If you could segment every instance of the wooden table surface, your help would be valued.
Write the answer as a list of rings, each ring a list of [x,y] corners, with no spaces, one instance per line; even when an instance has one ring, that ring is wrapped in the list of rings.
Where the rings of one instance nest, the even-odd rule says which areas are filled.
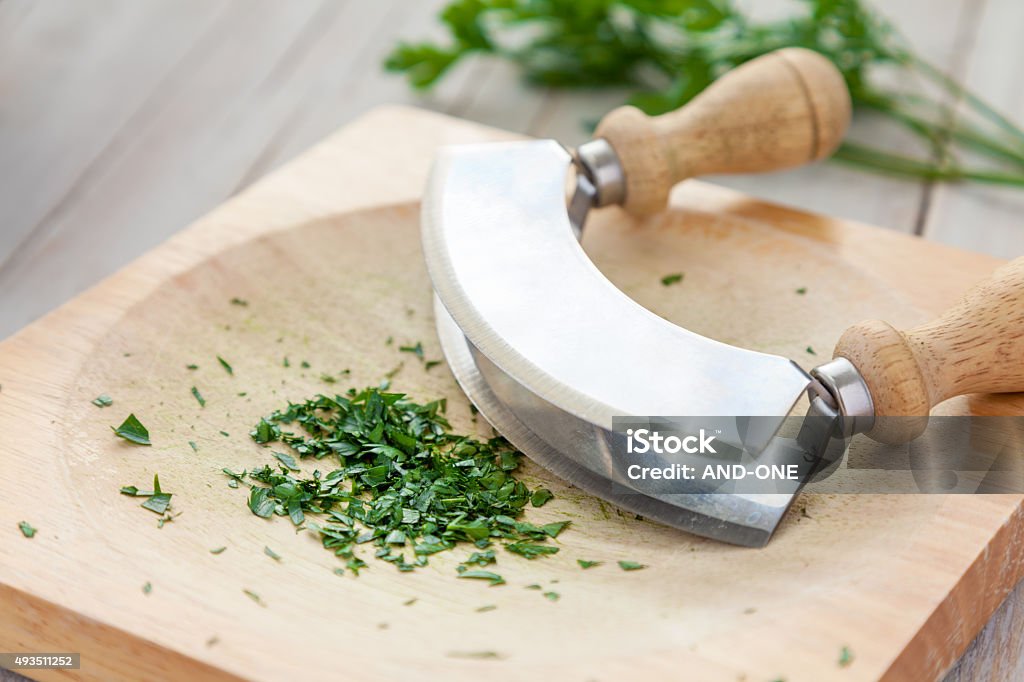
[[[396,40],[437,36],[441,32],[433,18],[442,0],[89,0],[0,0],[0,287],[0,339],[98,281],[376,103],[411,103],[515,131],[577,143],[586,137],[584,125],[623,100],[622,92],[558,93],[524,87],[509,66],[485,59],[462,65],[430,96],[414,97],[400,78],[382,73],[380,60]],[[1006,258],[1024,253],[1024,190],[892,180],[832,163],[768,176],[715,179],[751,194],[835,216],[860,220]],[[1024,97],[1014,66],[1023,62],[1024,3],[1013,0],[888,0],[883,9],[922,54],[968,84],[1016,121],[1024,121]],[[1019,586],[946,680],[1024,680],[1024,590]],[[857,117],[853,135],[896,150],[916,151],[909,139],[874,119]],[[790,8],[788,0],[756,2],[758,15]],[[0,682],[18,677],[0,670]]]

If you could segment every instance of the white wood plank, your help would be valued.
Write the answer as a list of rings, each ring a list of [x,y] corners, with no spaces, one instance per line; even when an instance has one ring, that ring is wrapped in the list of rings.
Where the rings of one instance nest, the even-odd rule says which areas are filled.
[[[267,135],[256,123],[265,120],[267,99],[287,80],[295,58],[294,49],[327,18],[322,13],[339,11],[343,5],[327,0],[301,0],[284,4],[270,0],[237,0],[216,18],[216,22],[187,52],[115,135],[56,207],[48,212],[0,273],[0,309],[5,312],[0,337],[65,300],[160,241],[227,196],[252,160],[254,145]],[[147,46],[130,43],[141,58]],[[65,109],[74,110],[75,102],[58,102]],[[147,32],[159,31],[159,22],[146,28]]]
[[[174,3],[140,3],[133,0],[99,0],[87,3],[70,0],[53,0],[43,3],[26,0],[7,0],[0,4],[0,173],[0,264],[7,260],[21,242],[67,194],[155,88],[223,8],[224,1],[187,0]]]
[[[924,235],[932,239],[1010,259],[1024,253],[1024,189],[987,186],[975,183],[938,186],[933,197]],[[1020,86],[1019,65],[1024,63],[1024,42],[1020,38],[1020,30],[1024,23],[1024,3],[1013,0],[990,0],[984,5],[979,32],[981,37],[971,55],[964,79],[970,87],[1018,125],[1024,125],[1024,90]]]
[[[925,183],[875,175],[835,162],[826,162],[794,170],[758,176],[717,176],[714,181],[766,199],[814,211],[888,227],[906,232],[914,232],[925,192]],[[898,2],[872,3],[899,28],[916,51],[942,68],[952,69],[960,55],[957,48],[964,36],[964,12],[972,0],[902,0]],[[858,113],[853,123],[850,138],[898,153],[918,155],[928,151],[908,133],[876,116]],[[904,87],[916,87],[915,83],[887,74],[879,74],[891,84]]]

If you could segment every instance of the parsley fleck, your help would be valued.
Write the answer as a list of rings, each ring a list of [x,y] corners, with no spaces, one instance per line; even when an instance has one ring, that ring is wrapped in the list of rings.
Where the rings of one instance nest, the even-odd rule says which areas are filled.
[[[188,441],[189,446],[191,447],[194,452],[198,452],[198,445],[193,441]]]
[[[307,369],[311,367],[310,363],[307,361],[303,360],[300,366],[305,369]]]
[[[544,597],[552,601],[558,601],[560,597],[559,593],[553,591],[549,591],[544,593]]]
[[[24,536],[25,537],[30,539],[34,537],[37,533],[37,529],[25,521],[20,521],[18,526]]]
[[[806,287],[800,287],[795,290],[795,293],[799,295],[804,295],[808,292]]]
[[[185,369],[192,370],[196,370],[199,368],[197,364],[187,364]]]
[[[684,273],[674,273],[663,276],[660,281],[663,286],[668,286],[680,283],[684,277]]]
[[[224,552],[227,548],[226,546],[221,546],[223,547],[220,547],[209,550],[211,554],[215,555],[219,555]]]
[[[400,352],[404,352],[411,353],[415,355],[423,362],[424,356],[424,351],[422,345],[422,343],[418,341],[414,346],[400,346],[399,349]]]
[[[632,561],[625,561],[619,560],[618,564],[622,570],[627,571],[640,570],[645,568],[648,566]]]
[[[290,363],[289,358],[285,356],[282,363],[283,367],[288,368],[290,367]]]
[[[482,570],[469,570],[461,572],[458,576],[459,578],[487,580],[491,586],[505,584],[505,581],[503,577],[493,572]]]
[[[151,583],[147,581],[144,585],[143,584],[142,590],[144,594],[148,595],[152,592],[152,587]]]
[[[249,305],[248,301],[237,297],[231,299],[230,303],[237,306],[246,307]]]
[[[577,562],[582,569],[587,569],[601,565],[602,562],[598,561],[587,560],[577,559]]]
[[[425,370],[428,371],[434,367],[442,364],[442,360],[431,360],[425,362],[424,367]]]
[[[813,348],[809,345],[806,349],[806,352],[811,355],[817,355]]]
[[[98,407],[108,407],[112,405],[113,401],[109,395],[105,394],[101,394],[90,402]]]
[[[486,605],[479,607],[474,610],[479,613],[492,611],[498,608],[496,605]]]
[[[233,369],[231,365],[224,359],[218,355],[216,357],[219,363],[225,370],[229,375],[233,375]]]
[[[149,433],[145,426],[138,420],[134,414],[130,414],[118,428],[111,427],[117,436],[136,444],[147,446],[152,445],[149,437]]]
[[[840,651],[838,662],[839,667],[848,667],[852,663],[854,659],[852,651],[850,650],[848,646],[843,646]]]
[[[282,557],[273,550],[266,545],[264,548],[264,553],[271,558],[276,561],[281,562]]]
[[[158,475],[154,475],[153,492],[147,496],[148,498],[141,506],[146,509],[162,515],[166,512],[170,504],[172,493],[164,493],[161,489]],[[137,495],[145,495],[141,493],[134,493]]]
[[[256,603],[262,607],[266,607],[266,604],[257,593],[251,590],[247,589],[243,589],[244,594]]]
[[[531,503],[533,507],[540,507],[542,506],[554,497],[553,493],[549,490],[545,488],[540,488],[535,490],[531,498]]]
[[[200,405],[201,407],[205,407],[206,401],[194,385],[191,389],[192,394]]]

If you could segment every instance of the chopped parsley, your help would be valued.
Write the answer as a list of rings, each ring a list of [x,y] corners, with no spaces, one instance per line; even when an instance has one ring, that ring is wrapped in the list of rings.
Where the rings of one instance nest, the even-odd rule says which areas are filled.
[[[273,550],[268,546],[264,546],[264,553],[271,558],[276,561],[281,562],[282,557]]]
[[[230,304],[243,307],[247,307],[249,304],[247,300],[236,297],[231,299]]]
[[[256,603],[262,607],[266,607],[266,603],[261,599],[260,595],[253,591],[248,589],[243,589],[243,593]]]
[[[229,375],[233,375],[233,369],[231,365],[223,358],[218,355],[216,357],[219,363],[225,370]]]
[[[144,594],[149,595],[152,591],[152,584],[148,581],[143,585],[142,590]]]
[[[549,591],[544,593],[544,597],[552,601],[558,601],[560,597],[559,593],[553,591]]]
[[[680,283],[684,277],[684,273],[674,273],[663,276],[660,281],[663,286],[669,286]]]
[[[425,370],[428,371],[434,367],[443,364],[443,361],[439,360],[431,360],[425,362],[424,367]]]
[[[800,287],[795,290],[795,293],[799,295],[804,295],[808,292],[806,287]]]
[[[817,354],[811,346],[807,346],[806,351],[808,354],[813,355],[817,355]]]
[[[545,488],[537,488],[534,492],[531,498],[531,503],[533,507],[540,507],[550,500],[554,497],[553,493],[549,490]]]
[[[191,389],[192,394],[201,407],[205,407],[206,401],[201,394],[197,388],[194,385]]]
[[[34,537],[37,533],[37,529],[25,521],[20,521],[18,526],[24,537],[30,539]]]
[[[149,491],[140,490],[135,486],[123,486],[120,490],[121,494],[134,497],[144,497],[149,498],[140,506],[163,516],[166,513],[171,501],[172,494],[163,492],[160,486],[158,475],[154,475],[153,490]],[[164,523],[160,523],[161,528]]]
[[[189,446],[191,447],[194,452],[198,452],[198,445],[193,441],[188,441]]]
[[[200,367],[196,364],[187,364],[185,369],[192,370],[196,370]]]
[[[252,514],[261,517],[287,516],[297,528],[302,524],[318,534],[325,548],[335,553],[356,576],[365,563],[356,553],[359,545],[370,544],[375,558],[392,564],[400,571],[412,571],[427,564],[431,554],[452,549],[459,543],[472,543],[477,550],[459,568],[459,577],[504,583],[500,575],[467,567],[494,564],[494,544],[504,543],[506,550],[531,559],[556,553],[558,548],[546,543],[568,527],[568,520],[538,526],[518,519],[536,494],[513,476],[520,456],[502,437],[485,440],[450,433],[443,400],[419,405],[400,394],[373,387],[332,397],[322,396],[292,404],[261,419],[249,434],[259,444],[281,441],[299,458],[336,461],[338,468],[323,474],[319,469],[307,477],[299,475],[295,455],[273,452],[279,464],[239,474],[224,470],[236,485],[248,476],[251,487],[247,503]],[[549,500],[550,490],[536,499]]]
[[[504,578],[500,575],[489,571],[481,570],[466,570],[458,574],[458,578],[487,580],[491,586],[506,584]]]
[[[399,347],[399,351],[402,352],[411,353],[415,355],[422,361],[424,360],[424,351],[422,345],[422,343],[418,341],[414,346],[405,345]]]
[[[211,554],[216,555],[218,555],[224,552],[227,548],[226,546],[221,546],[223,547],[216,548],[209,550]]]
[[[116,435],[130,442],[141,445],[150,446],[151,442],[149,437],[149,433],[145,426],[136,417],[132,412],[118,428],[111,427]]]
[[[640,570],[645,568],[648,566],[632,561],[625,561],[619,560],[618,564],[622,570],[627,571]]]
[[[111,406],[113,402],[112,398],[106,394],[101,394],[91,401],[95,406],[103,408]]]
[[[587,569],[601,565],[602,562],[589,560],[577,559],[578,565],[583,569]]]
[[[850,650],[848,646],[843,646],[840,651],[838,662],[839,667],[848,667],[852,663],[854,659],[852,651]]]

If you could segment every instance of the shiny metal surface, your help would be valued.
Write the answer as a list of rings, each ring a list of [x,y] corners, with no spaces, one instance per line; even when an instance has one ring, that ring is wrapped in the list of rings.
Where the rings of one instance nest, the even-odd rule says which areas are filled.
[[[812,377],[821,383],[835,402],[842,417],[842,435],[846,437],[870,431],[874,424],[875,412],[870,392],[864,380],[858,371],[847,358],[838,357],[811,370]]]
[[[422,223],[425,257],[438,299],[435,307],[443,350],[463,389],[495,428],[534,460],[581,488],[607,499],[615,474],[608,445],[613,416],[642,415],[734,416],[785,417],[812,381],[809,376],[788,359],[730,346],[688,331],[653,314],[622,293],[601,274],[580,247],[565,207],[563,188],[572,157],[553,140],[455,147],[443,150],[436,161],[424,202]],[[795,490],[782,494],[689,494],[616,496],[615,504],[670,525],[735,544],[760,546],[767,542],[792,500]],[[766,457],[803,457],[808,454],[793,440],[774,438],[775,428],[765,428],[759,448],[774,448]]]
[[[599,138],[584,143],[576,149],[576,160],[595,189],[595,206],[600,207],[624,203],[626,190],[626,179],[619,158],[610,144],[605,139]]]
[[[733,347],[688,331],[643,308],[610,283],[595,267],[576,240],[565,209],[563,187],[571,156],[555,142],[544,140],[447,148],[436,159],[423,207],[423,238],[427,265],[439,299],[473,347],[510,378],[555,409],[601,428],[610,429],[613,415],[732,415],[773,416],[786,415],[811,381],[808,375],[786,358]]]
[[[618,471],[613,465],[607,445],[608,432],[555,407],[533,394],[490,362],[468,342],[439,299],[435,298],[435,312],[440,341],[449,366],[462,388],[484,418],[516,447],[542,466],[588,493],[608,499]],[[649,519],[709,538],[747,547],[762,547],[769,541],[795,497],[795,490],[791,493],[749,495],[716,493],[651,495],[643,494],[613,496],[616,505]],[[793,440],[778,438],[771,447],[791,452],[780,454],[788,458],[806,456]],[[765,460],[779,459],[769,452]]]

